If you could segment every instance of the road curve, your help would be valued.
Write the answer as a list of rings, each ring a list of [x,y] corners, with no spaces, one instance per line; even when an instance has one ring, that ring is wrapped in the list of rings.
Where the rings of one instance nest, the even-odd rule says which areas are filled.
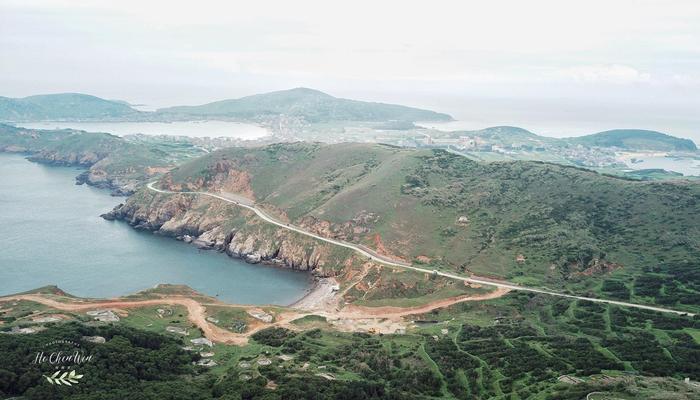
[[[244,203],[240,200],[235,200],[219,195],[207,192],[191,191],[183,191],[177,192],[159,189],[152,186],[157,182],[151,182],[146,185],[148,189],[158,193],[167,194],[187,194],[209,196],[251,210],[259,217],[265,221],[285,229],[329,243],[350,249],[370,259],[386,265],[408,269],[429,274],[433,274],[452,279],[513,290],[529,292],[572,299],[603,303],[673,314],[695,316],[694,313],[646,305],[603,299],[572,295],[536,288],[522,286],[512,283],[494,281],[481,278],[465,277],[444,272],[431,270],[414,266],[408,263],[395,260],[372,251],[362,246],[321,236],[292,225],[277,221],[253,205]]]

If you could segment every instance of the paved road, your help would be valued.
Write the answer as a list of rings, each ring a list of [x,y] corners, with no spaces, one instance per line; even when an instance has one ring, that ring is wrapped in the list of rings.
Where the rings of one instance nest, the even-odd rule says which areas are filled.
[[[226,195],[220,195],[207,192],[188,191],[176,192],[163,190],[153,187],[155,182],[151,182],[146,185],[151,190],[159,193],[170,194],[190,194],[207,196],[222,200],[253,211],[259,217],[267,222],[292,231],[332,244],[350,249],[372,260],[388,265],[441,276],[457,280],[491,286],[567,298],[594,302],[611,304],[666,313],[685,314],[695,317],[695,314],[671,309],[611,300],[572,295],[536,288],[522,286],[512,283],[488,280],[484,278],[466,277],[444,272],[431,270],[414,266],[408,263],[390,258],[377,253],[363,246],[320,236],[296,226],[282,222],[276,220],[254,206],[251,200],[230,194]]]

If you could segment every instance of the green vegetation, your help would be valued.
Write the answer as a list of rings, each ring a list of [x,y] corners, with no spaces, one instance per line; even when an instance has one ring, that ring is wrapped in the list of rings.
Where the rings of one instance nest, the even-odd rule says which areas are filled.
[[[662,133],[654,131],[634,129],[619,129],[607,131],[585,136],[565,139],[568,142],[572,144],[580,144],[593,147],[615,147],[627,150],[645,150],[668,151],[695,151],[698,149],[691,139],[683,139],[675,137]]]
[[[224,328],[230,331],[238,333],[242,333],[247,331],[249,326],[253,320],[244,309],[232,307],[214,306],[207,306],[207,313],[210,318],[209,320],[216,325]]]
[[[376,266],[370,269],[364,279],[362,285],[356,285],[349,290],[344,297],[345,301],[359,305],[375,307],[380,306],[409,307],[419,306],[439,300],[460,296],[476,296],[487,293],[494,287],[483,287],[477,288],[471,287],[462,282],[442,277],[423,274],[403,269]]]
[[[527,294],[514,294],[488,304],[464,303],[443,311],[434,313],[429,317],[456,333],[426,341],[426,350],[440,368],[450,392],[459,398],[563,398],[580,399],[580,390],[595,391],[597,386],[609,387],[619,383],[618,392],[625,392],[625,385],[622,380],[611,385],[608,378],[601,379],[601,375],[611,377],[621,374],[631,375],[686,377],[697,380],[700,374],[697,364],[700,354],[700,346],[687,331],[697,332],[700,328],[700,319],[661,314],[581,301],[574,301]],[[557,384],[557,378],[564,375],[573,376],[579,384]],[[580,386],[577,391],[568,386]]]
[[[195,371],[191,363],[200,357],[195,353],[189,353],[182,350],[178,341],[160,335],[118,326],[92,327],[72,323],[50,327],[44,331],[31,335],[0,335],[0,351],[3,355],[3,364],[0,368],[0,395],[4,397],[19,396],[29,399],[109,399],[128,398],[137,392],[144,399],[170,398],[175,399],[194,399],[203,398],[196,387],[181,378],[183,374],[193,375]],[[55,369],[47,363],[37,364],[32,363],[37,353],[46,349],[47,344],[57,340],[77,342],[85,353],[93,355],[93,361],[82,364],[76,370],[84,376],[79,383],[69,387],[48,384],[42,375],[51,375]],[[105,344],[97,344],[84,341],[82,336],[103,336],[108,340]]]
[[[37,311],[45,311],[46,307],[40,304],[30,301],[22,300],[10,304],[4,305],[0,309],[0,331],[9,331],[12,326],[26,327],[30,325],[30,317]]]
[[[85,94],[69,93],[31,96],[23,98],[14,98],[0,97],[0,121],[75,120],[168,120],[179,119],[228,118],[258,121],[280,117],[300,120],[309,123],[317,123],[337,121],[363,121],[387,123],[387,129],[406,129],[414,126],[410,123],[414,121],[448,121],[452,119],[449,115],[430,111],[398,105],[351,100],[334,97],[316,90],[304,88],[293,89],[249,96],[238,99],[224,100],[197,106],[179,106],[161,109],[154,113],[146,113],[135,110],[125,102],[107,100]]]
[[[448,121],[452,119],[449,115],[398,105],[366,102],[337,98],[313,89],[303,88],[294,89],[255,95],[236,99],[219,101],[199,106],[183,106],[173,107],[157,110],[160,115],[176,117],[207,118],[221,117],[254,120],[283,115],[287,117],[298,118],[311,123],[334,121],[423,121],[427,120]]]
[[[462,136],[467,136],[479,138],[479,143],[497,145],[507,149],[522,151],[534,150],[541,152],[548,150],[547,154],[561,147],[572,147],[579,146],[603,148],[615,148],[630,151],[696,151],[697,147],[692,140],[680,138],[659,132],[639,129],[620,129],[601,132],[577,137],[565,138],[554,138],[541,136],[521,128],[509,126],[498,126],[474,131],[430,132],[437,138],[458,138]],[[517,153],[508,155],[496,154],[502,157],[518,157]]]
[[[61,119],[73,119],[77,120],[92,119],[97,120],[134,117],[140,113],[123,102],[106,100],[94,96],[75,93],[63,93],[61,94],[39,95],[22,98],[14,98],[0,97],[0,121],[56,120]]]
[[[116,190],[122,193],[130,193],[142,182],[163,169],[190,158],[203,154],[201,150],[186,142],[158,141],[136,137],[127,139],[106,133],[94,133],[67,129],[59,130],[38,130],[19,128],[0,123],[0,151],[28,153],[31,160],[59,165],[72,165],[89,167],[89,171],[79,177],[79,181]]]
[[[128,327],[134,328],[161,334],[166,334],[166,327],[173,327],[180,328],[187,332],[186,339],[190,339],[200,337],[201,333],[197,327],[188,320],[188,314],[186,308],[182,306],[159,305],[155,306],[137,308],[129,311],[127,316],[122,319],[122,324]],[[168,333],[167,335],[174,336],[180,335],[175,333]]]
[[[679,399],[694,399],[700,395],[700,389],[681,381],[686,377],[697,383],[700,377],[700,319],[532,294],[514,293],[488,302],[469,302],[411,317],[417,322],[406,334],[380,335],[331,331],[322,316],[308,315],[295,323],[303,332],[274,327],[256,332],[244,347],[219,345],[190,352],[182,350],[192,336],[155,333],[188,317],[184,308],[163,306],[167,316],[151,307],[130,311],[130,316],[115,324],[48,323],[45,330],[29,335],[0,335],[0,346],[5,362],[0,368],[0,395],[39,399],[118,399],[138,392],[143,399],[288,399],[292,398],[341,399],[565,399],[578,400],[595,391],[612,397],[631,399],[673,394]],[[41,375],[54,371],[47,365],[31,364],[36,352],[52,340],[74,340],[95,359],[78,369],[86,377],[73,387],[60,387],[49,385]],[[204,356],[198,352],[209,352],[218,365],[208,369],[192,364]],[[85,342],[83,336],[105,336],[105,344]],[[163,326],[155,326],[160,319]]]
[[[700,345],[689,332],[700,332],[700,320],[579,301],[560,299],[553,302],[550,297],[526,294],[514,294],[498,300],[483,303],[469,302],[416,317],[433,324],[421,325],[406,335],[384,335],[348,334],[315,329],[299,333],[280,328],[273,328],[258,332],[253,336],[260,353],[274,360],[271,368],[245,369],[234,363],[225,375],[234,376],[244,373],[280,383],[282,377],[299,374],[301,370],[327,374],[336,379],[383,387],[386,393],[402,398],[513,399],[580,399],[580,393],[605,390],[634,397],[641,389],[634,382],[652,377],[665,377],[667,383],[646,386],[647,393],[664,393],[664,386],[675,387],[679,393],[688,392],[687,399],[697,395],[698,390],[677,381],[686,377],[694,381],[700,379]],[[288,361],[277,361],[275,355],[287,355]],[[573,377],[569,382],[558,380],[563,376]]]
[[[330,221],[328,231],[332,236],[378,249],[403,258],[427,263],[429,268],[506,278],[520,283],[601,295],[616,291],[609,287],[601,292],[600,275],[619,281],[628,289],[631,300],[694,310],[698,303],[700,277],[696,260],[700,259],[700,234],[695,223],[700,196],[700,187],[688,182],[642,182],[602,175],[585,169],[538,162],[510,162],[480,163],[439,150],[414,150],[382,145],[352,144],[328,145],[296,143],[273,145],[256,149],[225,149],[178,166],[168,177],[168,182],[202,186],[212,190],[229,176],[245,173],[258,204],[312,230],[323,221]],[[652,279],[657,286],[648,288],[645,279]]]
[[[543,146],[557,143],[558,139],[538,135],[525,129],[512,126],[495,126],[483,129],[470,131],[458,131],[446,133],[435,133],[436,136],[443,136],[451,138],[458,138],[462,136],[478,137],[481,142],[511,148],[515,147],[521,149],[533,149],[543,147]]]

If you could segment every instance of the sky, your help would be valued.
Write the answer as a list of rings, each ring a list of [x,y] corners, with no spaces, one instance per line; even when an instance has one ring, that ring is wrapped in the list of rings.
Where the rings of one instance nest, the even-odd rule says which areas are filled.
[[[448,113],[474,129],[495,125],[515,125],[550,136],[572,136],[613,128],[641,128],[658,130],[700,142],[700,0],[477,1],[309,0],[281,1],[164,1],[0,0],[0,96],[17,97],[43,93],[79,92],[156,107],[194,104],[301,86],[314,88],[339,97],[406,104]]]

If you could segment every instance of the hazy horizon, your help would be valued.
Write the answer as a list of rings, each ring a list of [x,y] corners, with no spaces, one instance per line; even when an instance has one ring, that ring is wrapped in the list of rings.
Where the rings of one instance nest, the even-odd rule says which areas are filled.
[[[192,7],[166,2],[99,4],[86,1],[9,0],[0,2],[0,95],[14,97],[61,92],[80,92],[155,108],[175,105],[196,104],[301,86],[313,88],[339,97],[399,104],[444,112],[477,128],[498,125],[515,125],[546,136],[573,136],[616,128],[634,128],[655,130],[700,142],[700,20],[700,4],[693,1],[677,1],[672,8],[657,0],[592,1],[576,5],[546,0],[525,3],[496,1],[492,3],[447,1],[433,4],[361,1],[351,4],[330,4],[321,1],[236,3],[203,1]]]

